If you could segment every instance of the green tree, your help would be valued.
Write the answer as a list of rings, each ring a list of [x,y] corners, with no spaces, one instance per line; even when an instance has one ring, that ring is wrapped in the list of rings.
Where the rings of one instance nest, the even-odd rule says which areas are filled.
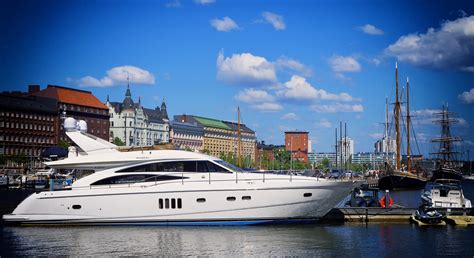
[[[115,137],[113,141],[114,144],[118,146],[124,146],[125,144],[120,138],[116,137]]]
[[[184,150],[186,151],[193,152],[193,151],[190,147],[186,146]]]
[[[204,154],[210,155],[210,151],[207,149],[203,149],[201,152]]]
[[[58,146],[64,149],[68,150],[68,149],[70,145],[70,143],[66,141],[62,140],[60,140],[58,144]]]
[[[322,166],[321,168],[325,169],[329,168],[330,162],[331,161],[327,158],[324,158],[321,162],[321,166]]]

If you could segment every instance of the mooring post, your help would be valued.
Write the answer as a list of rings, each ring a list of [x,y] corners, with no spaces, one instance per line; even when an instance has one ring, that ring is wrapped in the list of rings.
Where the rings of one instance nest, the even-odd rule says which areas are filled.
[[[385,192],[385,208],[388,209],[389,205],[389,198],[390,198],[389,194],[389,190],[387,189]]]
[[[365,222],[368,223],[368,208],[366,208],[365,211]]]

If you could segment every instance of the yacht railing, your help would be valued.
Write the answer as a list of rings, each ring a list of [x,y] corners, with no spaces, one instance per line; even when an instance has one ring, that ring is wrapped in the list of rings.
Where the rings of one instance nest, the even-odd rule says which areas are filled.
[[[293,178],[291,174],[287,177],[268,177],[265,172],[261,172],[263,177],[259,178],[243,178],[239,177],[239,173],[235,173],[236,175],[235,179],[212,179],[212,173],[223,173],[221,172],[208,172],[208,178],[203,178],[202,175],[207,173],[191,172],[171,172],[169,173],[156,175],[145,179],[132,182],[129,183],[117,184],[91,185],[87,186],[71,187],[75,190],[88,189],[107,189],[112,188],[116,189],[123,188],[129,188],[133,187],[138,188],[143,188],[154,187],[169,184],[179,184],[183,185],[186,183],[203,183],[205,182],[209,184],[213,183],[222,182],[230,182],[235,181],[235,183],[252,182],[262,182],[264,183],[268,181],[288,181],[286,182],[301,181],[308,180],[314,177],[307,177],[303,176],[295,178]],[[172,179],[164,181],[159,181],[160,177],[171,176],[175,176],[181,175],[181,179]],[[201,173],[201,180],[186,178],[187,175],[195,175]],[[333,181],[345,181],[340,179],[339,179]],[[150,180],[152,178],[156,179],[154,181]],[[256,174],[254,173],[248,173],[251,174]],[[316,179],[319,181],[319,178]]]

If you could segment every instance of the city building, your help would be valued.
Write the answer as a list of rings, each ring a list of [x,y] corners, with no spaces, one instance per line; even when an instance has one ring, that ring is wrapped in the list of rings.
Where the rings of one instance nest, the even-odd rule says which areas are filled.
[[[347,137],[345,137],[338,141],[337,146],[338,161],[342,161],[346,162],[350,160],[350,159],[354,153],[354,142],[351,138]]]
[[[197,125],[202,127],[204,131],[203,144],[203,151],[208,153],[213,156],[219,157],[223,154],[227,154],[231,153],[237,156],[238,142],[238,125],[237,123],[208,118],[191,115],[179,115],[174,116],[174,120],[183,123],[188,123]],[[250,159],[253,163],[255,160],[255,155],[256,139],[255,132],[243,124],[240,124],[241,157],[244,159]]]
[[[203,127],[196,124],[186,123],[178,121],[170,121],[170,142],[174,144],[177,148],[185,150],[188,149],[197,152],[203,152],[203,143],[204,131]]]
[[[309,145],[308,132],[302,131],[288,131],[286,132],[285,133],[285,149],[291,153],[293,159],[305,162],[308,162],[308,147]]]
[[[308,159],[311,164],[315,164],[316,166],[320,164],[326,159],[330,162],[329,163],[330,168],[335,168],[336,166],[336,154],[334,153],[329,153],[323,152],[315,153],[312,152],[308,153]]]
[[[352,163],[355,164],[359,164],[368,166],[371,169],[380,169],[384,168],[385,162],[387,161],[392,164],[390,165],[395,165],[394,163],[395,157],[395,153],[388,153],[388,157],[386,153],[361,152],[357,152],[359,153],[354,153],[352,156]]]
[[[78,120],[85,120],[87,123],[88,129],[87,133],[106,140],[109,140],[109,120],[108,107],[106,106],[96,97],[89,91],[74,89],[61,86],[49,85],[45,89],[41,90],[39,85],[29,85],[28,95],[44,97],[55,99],[57,102],[56,114],[61,118],[68,117],[72,117]],[[69,141],[65,134],[65,131],[60,120],[59,133],[59,141]]]
[[[392,153],[396,153],[396,140],[394,139],[387,139],[386,137],[382,137],[384,138],[380,139],[374,143],[374,149],[376,153],[380,153],[382,152],[387,153],[385,152]]]
[[[169,141],[169,123],[166,104],[163,100],[161,107],[157,107],[153,109],[144,108],[141,104],[141,99],[139,98],[137,104],[132,100],[129,84],[127,88],[123,102],[112,102],[107,98],[106,106],[110,115],[110,133],[107,139],[113,143],[117,137],[126,146],[150,146],[155,144],[168,143]]]
[[[255,157],[255,161],[257,168],[262,169],[274,169],[274,168],[271,164],[275,159],[274,150],[280,148],[284,148],[284,146],[275,145],[271,144],[269,145],[265,144],[265,141],[260,141],[262,142],[257,142],[256,147]],[[263,166],[265,162],[270,162],[269,166],[267,167],[263,167]]]
[[[9,158],[3,168],[11,171],[20,172],[27,167],[21,168],[17,162],[13,163],[11,158],[17,156],[27,157],[30,170],[41,166],[41,162],[37,159],[43,151],[52,146],[57,145],[58,141],[58,136],[57,136],[59,120],[56,99],[28,95],[27,93],[15,92],[9,93],[5,92],[0,95],[0,154],[4,155]]]

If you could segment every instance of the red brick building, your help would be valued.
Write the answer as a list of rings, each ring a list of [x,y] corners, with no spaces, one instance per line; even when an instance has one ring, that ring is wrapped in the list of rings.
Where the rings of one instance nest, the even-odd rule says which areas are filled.
[[[293,160],[297,160],[301,161],[308,162],[308,132],[300,131],[288,131],[286,132],[285,133],[285,149],[290,152],[293,158]]]
[[[35,96],[29,96],[25,93],[17,92],[4,92],[0,94],[0,153],[8,157],[12,157],[22,155],[28,158],[31,162],[35,162],[37,157],[48,148],[57,144],[57,136],[55,128],[58,126],[57,101],[53,99]],[[7,162],[6,168],[11,168],[11,164]]]
[[[46,89],[40,90],[40,85],[30,85],[28,92],[30,95],[39,96],[55,99],[57,102],[57,109],[60,116],[64,115],[68,117],[72,117],[78,120],[86,120],[88,128],[87,133],[109,141],[109,108],[89,91],[80,90],[61,86],[52,85],[48,85]],[[58,130],[59,141],[68,141],[61,120]]]

